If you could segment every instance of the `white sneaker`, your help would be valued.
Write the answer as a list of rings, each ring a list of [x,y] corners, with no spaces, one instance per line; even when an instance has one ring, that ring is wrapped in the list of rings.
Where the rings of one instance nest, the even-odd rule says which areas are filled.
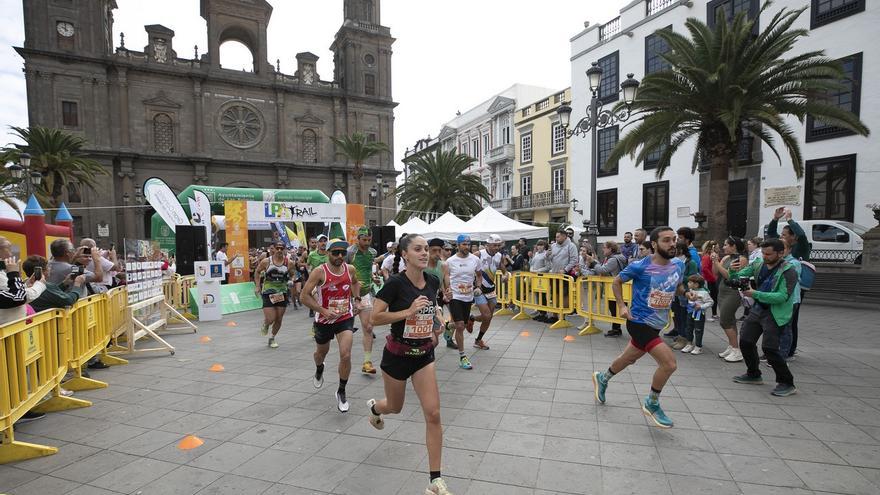
[[[693,355],[699,355],[703,353],[702,348],[697,346],[694,346],[693,350],[689,353]]]
[[[693,344],[689,343],[686,345],[681,350],[681,352],[684,353],[690,353],[695,347]]]
[[[373,407],[376,403],[376,399],[371,399],[367,401],[369,420],[370,424],[376,429],[381,430],[384,428],[384,421],[380,415],[373,414]]]
[[[733,351],[733,347],[729,345],[728,345],[724,351],[718,354],[719,359],[720,358],[725,358]]]
[[[425,495],[453,495],[448,489],[445,482],[442,478],[436,478],[428,486],[425,491]]]
[[[336,391],[337,405],[338,409],[341,413],[345,413],[349,411],[350,407],[349,403],[346,398],[345,392]]]
[[[740,349],[736,348],[732,349],[731,353],[727,355],[724,359],[727,362],[739,362],[743,361],[743,357],[741,353]]]

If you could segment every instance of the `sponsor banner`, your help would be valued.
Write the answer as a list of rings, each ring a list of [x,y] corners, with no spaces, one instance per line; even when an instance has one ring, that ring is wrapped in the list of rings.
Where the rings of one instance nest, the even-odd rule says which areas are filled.
[[[241,201],[225,201],[226,240],[229,245],[226,256],[231,260],[229,284],[232,284],[249,281],[248,224],[248,217],[247,202]]]
[[[220,286],[220,306],[223,315],[253,310],[262,308],[262,299],[255,292],[255,284],[251,282],[244,283],[223,285]],[[194,314],[198,314],[198,287],[194,287],[190,289],[190,309]]]
[[[347,204],[346,207],[347,212],[346,231],[346,238],[350,244],[355,244],[357,241],[357,233],[358,229],[366,224],[365,219],[365,209],[363,204]]]
[[[342,204],[309,203],[291,202],[266,202],[247,201],[247,217],[250,222],[292,222],[296,221],[309,222],[345,222],[346,212],[346,205]],[[228,218],[230,212],[226,209],[226,215]],[[227,225],[230,220],[227,218]]]
[[[211,205],[208,197],[202,192],[198,190],[194,192],[193,197],[188,199],[190,207],[192,222],[193,225],[205,226],[206,240],[206,244],[208,251],[205,256],[207,260],[212,249],[211,236]]]
[[[169,226],[174,227],[178,225],[190,225],[190,222],[186,214],[177,197],[162,179],[153,177],[145,181],[143,188],[145,197],[149,203],[156,211],[165,223]]]
[[[221,286],[220,282],[223,278],[222,262],[194,262],[195,273],[197,283],[196,287],[197,293],[196,297],[199,319],[201,321],[215,321],[222,319],[221,304]]]

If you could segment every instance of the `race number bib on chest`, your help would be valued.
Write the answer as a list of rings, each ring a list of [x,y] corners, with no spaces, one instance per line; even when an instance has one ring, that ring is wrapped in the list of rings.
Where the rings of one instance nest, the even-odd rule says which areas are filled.
[[[330,299],[328,302],[328,308],[333,314],[334,319],[340,317],[349,312],[350,308],[350,300],[347,298],[343,299]]]
[[[434,307],[430,306],[425,308],[419,313],[406,319],[402,337],[408,339],[425,339],[430,338],[433,330],[434,318]]]
[[[652,289],[649,294],[648,301],[648,306],[653,309],[670,309],[675,293],[675,292],[662,291],[658,289]]]

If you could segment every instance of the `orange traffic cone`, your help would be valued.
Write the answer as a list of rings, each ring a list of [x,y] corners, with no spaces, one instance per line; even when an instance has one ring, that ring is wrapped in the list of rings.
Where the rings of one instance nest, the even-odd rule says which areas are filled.
[[[221,364],[213,364],[209,369],[209,371],[216,372],[220,372],[225,370],[224,366]]]
[[[237,324],[235,321],[230,321],[226,323],[226,326],[230,327],[234,327],[238,325]]]
[[[177,445],[178,449],[183,450],[190,450],[199,447],[205,442],[201,439],[193,435],[187,435]]]
[[[207,343],[212,341],[211,337],[207,336],[203,336],[199,339],[201,343]]]

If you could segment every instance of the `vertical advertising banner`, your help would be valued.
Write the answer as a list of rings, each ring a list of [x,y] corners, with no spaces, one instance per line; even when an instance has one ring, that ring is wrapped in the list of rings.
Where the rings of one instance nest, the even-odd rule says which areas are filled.
[[[346,209],[346,237],[349,243],[353,244],[357,242],[357,229],[367,224],[366,223],[365,218],[365,209],[363,204],[347,204]]]
[[[249,260],[247,206],[247,201],[225,201],[226,241],[229,245],[227,252],[228,259],[233,260],[230,266],[230,284],[245,282],[249,282]]]

